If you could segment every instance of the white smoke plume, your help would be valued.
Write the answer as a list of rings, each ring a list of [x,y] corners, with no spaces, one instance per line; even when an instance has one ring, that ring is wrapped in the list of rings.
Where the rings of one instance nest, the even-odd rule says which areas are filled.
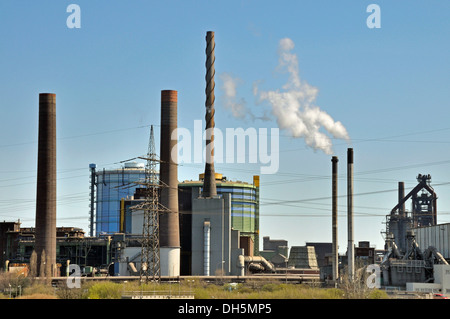
[[[314,104],[318,93],[318,89],[301,80],[299,74],[299,69],[297,55],[291,52],[294,48],[294,42],[288,38],[280,39],[279,46],[279,70],[289,72],[289,78],[286,84],[281,88],[284,90],[262,91],[255,85],[253,91],[260,101],[268,101],[272,108],[272,113],[276,118],[279,128],[288,131],[293,137],[300,138],[304,138],[306,144],[316,150],[321,150],[327,154],[332,154],[332,140],[328,135],[321,131],[322,128],[334,138],[349,140],[348,132],[341,122],[333,120],[331,116]]]

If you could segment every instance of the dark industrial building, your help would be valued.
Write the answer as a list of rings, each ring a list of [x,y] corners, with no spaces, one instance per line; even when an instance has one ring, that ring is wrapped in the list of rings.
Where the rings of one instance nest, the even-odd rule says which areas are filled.
[[[113,236],[94,237],[84,237],[84,231],[78,228],[70,227],[56,227],[56,259],[57,271],[55,275],[66,275],[67,263],[76,264],[83,268],[95,266],[100,271],[106,273],[110,264],[113,259],[114,246],[115,244]],[[4,222],[0,224],[0,232],[1,264],[3,269],[17,265],[28,265],[32,254],[35,248],[36,232],[36,228],[24,228],[20,227],[20,222]]]

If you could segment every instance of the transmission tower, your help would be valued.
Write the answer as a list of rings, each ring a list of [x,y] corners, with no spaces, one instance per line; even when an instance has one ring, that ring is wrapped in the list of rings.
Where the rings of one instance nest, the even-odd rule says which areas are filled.
[[[142,185],[145,189],[145,200],[141,203],[130,207],[131,210],[142,210],[144,214],[143,217],[143,227],[141,253],[140,282],[148,282],[151,276],[151,280],[159,282],[161,277],[160,264],[159,216],[164,213],[168,213],[171,211],[159,202],[160,187],[168,187],[168,185],[159,180],[156,168],[157,163],[162,162],[156,157],[153,127],[151,125],[149,145],[147,157],[137,157],[146,160],[145,175],[145,180],[142,182],[133,182]]]
[[[130,207],[134,210],[143,210],[143,228],[141,250],[141,257],[140,278],[141,282],[148,282],[151,277],[151,281],[160,281],[160,257],[159,234],[159,213],[161,209],[159,202],[159,181],[156,170],[156,166],[158,161],[156,157],[153,126],[151,126],[149,143],[145,171],[145,180],[142,184],[145,188],[145,199],[143,203]]]

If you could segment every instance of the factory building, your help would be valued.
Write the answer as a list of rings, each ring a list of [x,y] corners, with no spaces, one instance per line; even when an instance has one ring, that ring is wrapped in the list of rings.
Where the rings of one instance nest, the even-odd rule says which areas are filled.
[[[258,254],[259,248],[259,176],[254,176],[252,184],[246,182],[229,180],[221,174],[215,173],[216,183],[217,195],[230,194],[231,198],[231,227],[236,230],[240,230],[241,238],[240,242],[247,255],[254,254]],[[178,185],[181,196],[180,201],[180,206],[183,210],[184,214],[189,213],[192,202],[192,189],[196,187],[201,194],[203,187],[203,182],[204,174],[199,174],[199,181],[183,181]]]
[[[263,250],[260,250],[259,254],[266,259],[271,262],[277,267],[287,267],[288,256],[289,254],[288,241],[280,239],[276,240],[272,239],[268,236],[263,236]]]
[[[198,181],[183,181],[178,184],[179,204],[179,223],[181,252],[180,253],[180,275],[188,275],[195,273],[203,275],[203,258],[205,226],[204,220],[209,221],[210,231],[210,251],[214,265],[210,271],[211,276],[220,270],[241,254],[247,256],[259,255],[258,243],[259,239],[259,178],[255,175],[253,184],[237,181],[231,181],[216,173],[216,179],[217,199],[224,200],[225,206],[220,201],[218,210],[224,213],[215,213],[214,208],[210,207],[201,214],[199,213],[198,202],[203,186],[203,174],[200,174]],[[119,227],[118,232],[128,236],[141,236],[143,228],[143,210],[135,210],[131,207],[141,204],[145,197],[144,188],[137,188],[133,196],[121,199],[119,218]],[[140,259],[138,247],[131,248],[129,245],[122,250],[122,261],[128,260],[127,265],[131,260],[136,268],[140,268]],[[239,271],[230,265],[224,273],[236,273]],[[123,266],[120,271],[123,276],[129,271],[129,267]],[[218,253],[211,253],[216,249]],[[194,209],[198,213],[193,213]]]
[[[189,265],[194,265],[196,261],[195,254],[196,246],[199,251],[203,251],[203,245],[204,223],[205,219],[210,219],[211,227],[211,232],[219,226],[213,224],[212,219],[216,219],[223,231],[220,232],[220,241],[223,233],[225,245],[223,248],[227,251],[226,256],[230,253],[227,247],[231,247],[229,243],[232,230],[240,234],[235,245],[244,250],[244,255],[249,256],[259,255],[259,176],[254,176],[253,184],[240,181],[234,181],[228,180],[221,174],[215,173],[217,197],[222,197],[226,199],[225,204],[217,204],[226,209],[223,215],[215,213],[211,213],[211,207],[209,213],[201,217],[193,212],[202,202],[198,199],[203,189],[203,182],[204,174],[199,174],[199,180],[195,181],[184,181],[178,184],[179,193],[180,229],[182,268],[182,274],[190,274],[192,270]],[[223,259],[218,259],[220,270]]]
[[[56,254],[56,268],[55,275],[59,276],[63,276],[67,275],[67,267],[70,263],[79,265],[84,273],[91,273],[94,267],[97,269],[98,273],[108,273],[109,267],[113,261],[117,245],[112,236],[90,237],[84,237],[84,230],[74,227],[56,227],[56,244],[55,248]],[[0,269],[9,270],[16,268],[26,268],[26,272],[30,271],[32,267],[30,264],[31,256],[35,248],[36,229],[32,227],[20,227],[21,223],[17,222],[0,222],[0,246],[2,254]]]
[[[115,169],[104,170],[99,170],[95,172],[96,198],[95,231],[95,235],[106,234],[113,234],[120,231],[120,218],[121,200],[124,198],[129,198],[134,195],[136,188],[143,187],[138,183],[142,183],[145,179],[145,163],[127,162],[123,167]],[[91,192],[95,192],[94,188],[91,188]]]

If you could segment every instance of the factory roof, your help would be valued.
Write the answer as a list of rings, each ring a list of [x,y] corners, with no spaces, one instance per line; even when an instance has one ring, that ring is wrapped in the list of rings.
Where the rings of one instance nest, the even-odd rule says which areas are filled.
[[[219,186],[223,186],[228,187],[232,186],[247,187],[252,188],[257,187],[253,184],[237,180],[239,181],[237,181],[227,180],[227,178],[221,174],[217,173],[215,173],[216,185]],[[204,174],[199,174],[199,180],[186,180],[182,182],[179,182],[179,186],[202,186],[203,184]]]

